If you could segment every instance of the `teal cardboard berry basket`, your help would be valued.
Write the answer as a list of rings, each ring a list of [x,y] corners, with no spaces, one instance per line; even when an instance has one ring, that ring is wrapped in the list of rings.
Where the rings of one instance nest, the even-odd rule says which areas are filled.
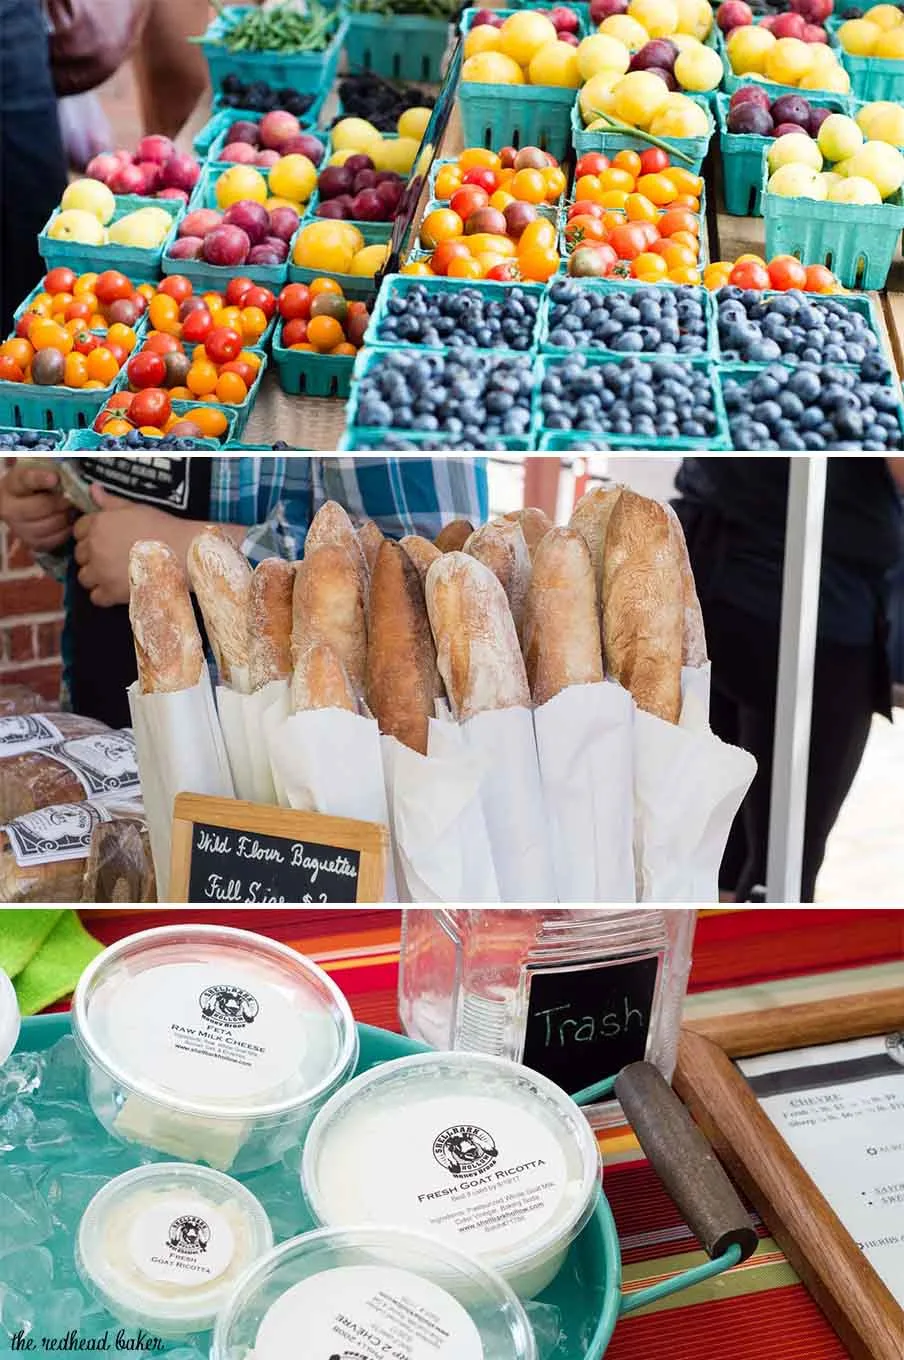
[[[536,1300],[559,1311],[567,1334],[556,1353],[564,1360],[602,1360],[619,1319],[722,1274],[753,1254],[758,1242],[757,1232],[711,1149],[667,1084],[649,1064],[633,1064],[612,1078],[574,1096],[578,1104],[613,1096],[620,1101],[646,1155],[686,1220],[703,1245],[702,1260],[647,1288],[627,1290],[623,1281],[621,1249],[612,1212],[601,1180],[591,1218],[572,1244],[557,1276]],[[423,1047],[402,1036],[358,1024],[359,1054],[355,1076],[391,1061],[425,1051]],[[24,1019],[15,1053],[43,1053],[71,1033],[68,1014]],[[286,1168],[278,1236],[284,1239],[310,1230],[315,1226],[300,1191],[297,1174]],[[71,1168],[71,1152],[63,1144],[42,1147],[40,1154],[16,1149],[16,1165],[50,1167],[45,1181]],[[81,1150],[83,1162],[99,1176],[109,1175],[109,1156],[119,1148],[98,1123],[96,1137]],[[68,1271],[75,1246],[68,1228],[52,1237],[55,1252],[65,1252]],[[120,1324],[105,1314],[91,1321],[92,1330],[114,1333]],[[285,1206],[285,1192],[290,1184],[297,1195],[297,1216],[293,1219]],[[65,1099],[88,1108],[87,1093],[75,1094],[66,1086]],[[162,1343],[162,1356],[185,1347],[185,1338]]]
[[[524,85],[500,86],[496,84],[464,81],[459,84],[458,97],[464,145],[495,150],[503,146],[537,146],[563,161],[568,154],[571,135],[570,119],[574,93],[572,89]]]
[[[805,294],[807,302],[815,308],[823,307],[829,302],[839,304],[847,310],[861,316],[878,340],[881,353],[883,341],[883,326],[879,305],[874,297],[863,293],[839,294],[832,295]],[[718,302],[720,289],[711,295],[713,308],[716,318],[716,361],[721,372],[734,373],[754,370],[759,371],[777,362],[793,366],[799,361],[790,357],[782,357],[770,361],[754,362],[732,359],[725,356],[718,332]],[[786,296],[782,291],[764,290],[760,295],[764,301],[780,299]],[[833,367],[848,368],[857,366],[844,363],[833,363]]]
[[[14,313],[14,323],[18,322],[29,309],[35,298],[44,291],[43,284],[40,283],[33,288]],[[148,325],[148,315],[146,309],[132,328],[136,336],[136,349]],[[102,330],[93,329],[92,334],[101,337],[107,334],[106,329]]]
[[[349,393],[355,356],[311,352],[295,350],[282,344],[284,322],[280,320],[273,338],[272,351],[273,361],[282,390],[292,395],[303,395],[326,398],[346,398]]]
[[[823,264],[833,272],[844,287],[872,291],[884,287],[904,226],[904,195],[900,189],[889,199],[878,205],[860,205],[786,197],[766,192],[768,174],[764,164],[762,201],[765,224],[765,255],[768,260],[780,254],[793,254],[805,264]]]
[[[359,12],[352,8],[348,18],[348,27],[344,45],[347,65],[350,71],[365,71],[393,80],[438,84],[442,79],[444,62],[449,42],[450,24],[447,20],[409,14],[391,14]]]
[[[720,366],[718,370],[718,381],[720,394],[725,382],[732,381],[744,386],[752,382],[767,366],[748,366],[742,369],[737,366]],[[894,387],[896,394],[896,413],[898,424],[904,445],[904,405],[902,405],[900,385],[896,374],[887,384]],[[729,443],[729,448],[734,448],[733,443]]]
[[[444,277],[426,278],[396,274],[385,277],[364,340],[366,346],[378,349],[398,349],[437,350],[448,352],[451,346],[431,347],[393,339],[384,339],[381,332],[388,313],[390,300],[408,295],[417,287],[425,288],[428,294],[461,294],[463,290],[470,289],[482,295],[486,301],[503,301],[507,292],[517,288],[538,302],[537,315],[530,329],[529,344],[521,350],[503,348],[507,352],[524,354],[535,353],[539,342],[541,317],[545,292],[543,285],[520,282],[501,282],[478,280],[460,280]],[[500,353],[500,349],[478,351],[482,353]],[[469,352],[473,352],[475,347],[467,347]]]
[[[410,451],[421,450],[427,452],[447,450],[454,451],[453,435],[410,431],[405,432],[357,427],[348,427],[337,447],[339,452],[372,451],[386,449],[392,450],[398,447],[397,441],[404,441]],[[532,451],[532,445],[528,437],[505,437],[494,442],[493,446],[479,451],[487,453],[506,452],[510,451],[521,452]]]
[[[161,261],[162,275],[179,274],[191,279],[195,292],[215,291],[222,292],[231,278],[241,276],[250,278],[255,282],[278,292],[287,278],[287,264],[275,265],[254,265],[246,264],[231,266],[214,265],[198,259],[176,259],[167,253],[175,234],[164,248]],[[231,166],[208,166],[201,177],[189,205],[188,212],[202,208],[218,209],[216,198],[216,182]],[[266,168],[249,167],[256,169],[270,187]]]
[[[566,7],[577,15],[579,22],[577,36],[582,38],[596,32],[598,26],[593,24],[590,17],[590,4],[575,0],[575,3],[569,3]],[[538,0],[530,0],[530,2],[500,9],[494,9],[494,15],[504,20],[514,14],[528,9],[549,9]],[[474,25],[474,19],[481,9],[478,5],[464,9],[459,24],[459,32],[464,38]]]
[[[117,381],[102,389],[78,389],[63,387],[0,381],[0,425],[11,427],[52,431],[67,431],[90,426],[105,402],[117,389]]]
[[[848,55],[841,46],[837,34],[844,20],[839,17],[833,17],[827,21],[825,26],[830,37],[830,41],[850,79],[854,96],[863,102],[886,101],[898,103],[904,101],[904,60]]]
[[[620,358],[631,357],[655,360],[701,360],[716,361],[718,350],[716,311],[712,293],[703,287],[688,287],[687,291],[701,304],[706,324],[704,347],[699,353],[692,355],[663,355],[652,353],[619,351],[604,347],[577,346],[570,348],[559,346],[550,341],[549,336],[553,300],[546,289],[541,305],[539,324],[539,350],[542,355],[566,357],[582,350],[589,355],[596,354]],[[586,294],[613,295],[617,293],[625,294],[628,299],[644,290],[651,292],[656,290],[667,291],[678,285],[647,284],[637,280],[573,279]]]
[[[309,284],[318,278],[329,277],[339,285],[347,299],[366,301],[377,291],[376,275],[362,276],[321,268],[311,268],[295,264],[290,250],[288,269],[288,281]],[[299,230],[302,231],[306,225],[311,225],[308,219]]]
[[[334,83],[347,31],[347,18],[334,6],[336,21],[329,43],[322,52],[282,53],[275,51],[247,52],[230,52],[223,42],[223,37],[244,15],[254,12],[255,6],[227,6],[209,25],[200,44],[209,68],[211,85],[219,93],[226,76],[234,75],[244,82],[262,81],[271,86],[291,88],[300,93],[318,93],[331,87]]]
[[[723,193],[726,210],[729,215],[762,216],[762,178],[763,156],[776,139],[759,135],[731,133],[727,123],[731,95],[718,94],[716,98],[716,114],[719,132],[723,181]],[[829,108],[833,112],[853,116],[857,102],[843,95],[803,92],[810,105]]]
[[[697,266],[701,271],[709,262],[709,242],[707,224],[707,209],[706,188],[704,184],[700,197],[700,209],[692,215],[697,219],[699,225],[698,238],[699,245]],[[568,222],[568,212],[575,202],[573,188],[570,198],[563,206],[560,219],[559,251],[566,263],[572,252],[573,247],[566,237],[566,230]],[[615,212],[624,220],[626,220],[624,212],[617,210],[609,210]],[[673,286],[669,280],[661,280],[662,286]]]
[[[116,207],[112,222],[116,222],[138,208],[152,205],[165,211],[172,218],[171,230],[161,245],[148,249],[107,243],[98,245],[56,239],[49,235],[50,228],[61,212],[56,208],[38,237],[38,250],[48,270],[57,267],[68,267],[78,274],[113,269],[121,271],[134,283],[159,281],[161,274],[161,262],[164,251],[186,211],[186,205],[181,200],[163,199],[151,200],[122,197],[116,199]]]
[[[105,448],[104,440],[112,437],[102,435],[90,428],[70,432],[66,438],[63,447],[65,451],[97,451]],[[191,447],[198,450],[217,450],[227,447],[212,439],[203,438],[195,441]],[[148,449],[137,450],[146,453]]]
[[[575,153],[579,157],[589,152],[599,152],[611,158],[621,150],[633,150],[642,152],[651,146],[642,136],[616,130],[591,130],[585,127],[580,111],[578,95],[573,101],[570,117],[570,134]],[[706,111],[709,127],[706,134],[684,138],[661,138],[673,151],[676,163],[693,174],[700,175],[715,129],[715,125],[707,96],[688,95],[692,100]]]
[[[234,122],[243,121],[260,122],[265,115],[257,110],[247,110],[225,104],[223,95],[217,95],[213,102],[213,109],[211,117],[193,140],[193,152],[202,161],[208,159],[214,142],[226,133]],[[320,116],[330,92],[326,90],[317,96],[303,115],[297,115],[303,131],[316,131]]]
[[[177,400],[172,403],[174,410],[187,409],[193,406],[211,406],[225,414],[230,420],[228,437],[239,437],[246,426],[258,394],[268,361],[267,356],[263,349],[249,345],[248,351],[255,354],[261,361],[254,381],[244,401],[240,404],[234,405],[206,401],[201,396],[195,401]],[[129,391],[128,375],[125,364],[116,385],[116,391]],[[189,347],[188,352],[190,359],[195,347]]]
[[[34,430],[21,427],[0,426],[0,436],[21,436],[27,434],[33,434]],[[66,436],[65,432],[51,430],[46,432],[47,436],[52,438],[53,442],[52,447],[58,449],[65,447]],[[11,449],[5,449],[4,452],[11,452],[29,451],[29,445],[24,443],[20,445],[13,445]]]
[[[742,86],[752,82],[749,74],[735,75],[728,56],[727,46],[723,33],[715,27],[716,43],[722,59],[724,72],[721,90],[731,95]],[[771,100],[783,95],[792,94],[801,95],[809,100],[812,95],[843,95],[847,92],[816,89],[812,90],[758,78],[755,83],[767,93]],[[831,41],[831,33],[829,46],[836,48],[837,44]],[[830,23],[825,26],[830,32]],[[838,51],[839,62],[842,54]]]

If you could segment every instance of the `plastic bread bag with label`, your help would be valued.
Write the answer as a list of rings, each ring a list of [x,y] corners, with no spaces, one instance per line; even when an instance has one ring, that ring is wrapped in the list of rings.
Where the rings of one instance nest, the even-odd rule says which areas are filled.
[[[130,798],[138,796],[140,788],[134,735],[129,729],[113,730],[92,722],[61,714],[53,716],[53,726],[72,734],[35,749],[26,731],[20,745],[8,743],[5,750],[14,752],[0,757],[0,821],[4,822],[21,815],[59,803]],[[44,715],[26,715],[20,718],[3,720],[0,727],[10,723],[48,722]],[[45,740],[46,731],[32,740]]]
[[[106,803],[87,800],[47,807],[14,819],[0,830],[0,900],[8,903],[35,902],[154,901],[147,893],[154,883],[141,802]],[[110,881],[107,871],[112,865],[123,884],[116,897],[103,897],[103,884]]]
[[[0,719],[12,716],[52,712],[55,706],[44,697],[24,685],[14,684],[1,684],[0,689]]]

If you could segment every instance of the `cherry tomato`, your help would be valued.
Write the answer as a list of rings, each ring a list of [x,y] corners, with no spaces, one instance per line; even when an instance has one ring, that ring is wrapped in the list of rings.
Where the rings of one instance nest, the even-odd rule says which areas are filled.
[[[508,261],[503,263],[496,265],[488,271],[486,278],[490,280],[503,282],[516,281],[520,278],[520,274],[518,266],[513,262]]]
[[[24,382],[24,374],[23,370],[15,360],[8,356],[0,356],[0,380],[5,381],[20,382]]]
[[[64,293],[72,293],[77,281],[77,276],[71,269],[64,267],[57,267],[49,271],[45,276],[43,282],[43,287],[46,292],[51,294]]]
[[[807,283],[807,269],[796,257],[789,255],[780,255],[771,260],[767,267],[771,285],[774,289],[782,291],[790,289],[806,289]]]
[[[764,265],[752,260],[747,260],[736,264],[729,275],[729,283],[742,289],[761,290],[768,289],[771,285],[769,271]]]
[[[827,293],[833,291],[837,286],[837,281],[831,271],[823,265],[811,265],[806,267],[806,291],[820,293]]]
[[[589,152],[580,157],[575,167],[575,177],[578,178],[584,175],[598,175],[610,168],[610,159],[601,153]]]
[[[565,236],[570,245],[574,246],[582,243],[595,241],[602,242],[606,241],[608,236],[607,230],[602,221],[597,218],[586,215],[581,215],[570,219],[566,225]]]
[[[113,270],[108,270],[98,275],[94,285],[93,291],[101,304],[106,306],[118,300],[131,298],[135,290],[129,279],[119,271]]]
[[[174,336],[160,332],[152,332],[144,342],[143,347],[144,352],[152,352],[159,355],[174,352],[180,352],[182,348],[180,341]]]
[[[277,301],[280,314],[285,320],[305,319],[309,316],[311,299],[308,287],[303,284],[294,283],[284,286]]]
[[[216,364],[228,362],[237,358],[243,347],[243,338],[239,332],[226,326],[216,326],[209,331],[205,338],[204,343],[207,354],[211,361]]]
[[[162,355],[149,350],[143,350],[130,357],[126,370],[129,382],[132,387],[139,390],[149,388],[162,387],[165,381],[166,373],[166,367]]]
[[[289,347],[298,343],[304,343],[307,339],[307,320],[298,316],[286,322],[282,334],[282,346]]]
[[[250,364],[236,360],[223,365],[220,369],[220,376],[229,373],[237,374],[245,384],[246,388],[250,390],[257,376],[257,372],[254,367]]]
[[[642,172],[642,166],[641,157],[639,153],[633,150],[622,150],[617,153],[612,162],[613,166],[627,171],[636,179]]]
[[[489,195],[487,191],[478,185],[464,185],[453,194],[450,203],[450,208],[460,216],[463,221],[467,221],[471,214],[486,206],[489,202]]]
[[[268,321],[272,318],[276,310],[276,299],[274,295],[269,289],[262,287],[254,287],[244,294],[241,304],[242,309],[255,307],[263,311]]]
[[[661,173],[669,167],[669,158],[666,152],[658,148],[652,147],[640,154],[640,166],[642,175]]]
[[[447,275],[451,263],[457,259],[471,259],[471,252],[464,240],[453,240],[440,241],[431,258],[431,266],[436,274],[442,276]]]
[[[193,286],[190,280],[184,276],[176,274],[165,277],[158,286],[158,292],[173,298],[180,303],[192,296]]]
[[[164,390],[154,387],[143,389],[134,396],[129,408],[129,419],[135,426],[150,426],[160,430],[172,414],[170,395]]]
[[[604,210],[600,204],[590,200],[582,200],[580,199],[570,206],[567,216],[569,220],[574,217],[579,216],[589,216],[602,220],[604,216]]]
[[[651,244],[649,228],[651,224],[636,222],[619,225],[614,227],[610,234],[610,242],[620,259],[632,260],[647,249]]]
[[[200,308],[189,313],[182,324],[182,338],[188,343],[203,343],[213,327],[213,319],[209,311],[205,308]]]
[[[225,300],[228,305],[241,307],[246,304],[242,301],[245,296],[255,285],[253,280],[246,276],[239,276],[230,280],[225,291]]]
[[[553,247],[535,245],[530,248],[518,254],[518,262],[522,278],[527,281],[538,282],[546,282],[557,270],[560,262],[557,250]]]
[[[462,184],[480,187],[485,190],[488,195],[494,192],[498,185],[498,177],[494,170],[478,166],[466,171],[462,177]]]
[[[87,355],[99,347],[101,343],[98,337],[94,335],[89,331],[83,329],[75,332],[73,348],[79,353],[83,355]]]

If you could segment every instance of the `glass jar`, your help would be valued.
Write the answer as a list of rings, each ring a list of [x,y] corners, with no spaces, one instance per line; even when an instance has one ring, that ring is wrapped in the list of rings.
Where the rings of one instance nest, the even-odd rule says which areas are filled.
[[[671,1081],[675,1066],[682,1005],[686,993],[696,912],[647,909],[418,909],[404,910],[398,1006],[406,1034],[436,1049],[471,1051],[501,1056],[536,1069],[573,1094],[615,1074],[632,1061],[649,1060]],[[621,1121],[618,1103],[609,1099],[586,1108],[591,1124],[600,1128]]]

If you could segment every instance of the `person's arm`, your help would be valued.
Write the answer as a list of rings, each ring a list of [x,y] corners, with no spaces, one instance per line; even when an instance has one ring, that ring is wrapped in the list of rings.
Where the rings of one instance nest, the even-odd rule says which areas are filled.
[[[899,491],[904,495],[904,457],[900,456],[898,457],[888,457],[886,461],[894,481]]]
[[[18,458],[0,480],[0,520],[6,524],[10,533],[30,550],[44,570],[61,580],[65,576],[72,533],[72,507],[59,492],[59,478],[51,468],[34,464],[28,458]]]

